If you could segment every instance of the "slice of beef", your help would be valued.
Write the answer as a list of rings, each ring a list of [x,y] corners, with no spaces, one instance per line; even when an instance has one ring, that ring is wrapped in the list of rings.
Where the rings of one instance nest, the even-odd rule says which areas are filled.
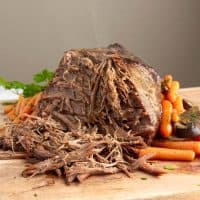
[[[146,143],[150,143],[158,128],[161,113],[160,102],[160,79],[158,74],[152,68],[145,64],[138,58],[131,54],[119,44],[114,44],[107,48],[85,49],[73,49],[65,52],[63,57],[60,62],[53,79],[43,94],[38,106],[37,112],[40,116],[45,117],[50,115],[55,119],[61,122],[64,129],[69,131],[78,129],[80,127],[89,127],[97,126],[99,130],[102,134],[111,133],[115,133],[120,134],[126,137],[126,133],[130,133],[142,136]]]

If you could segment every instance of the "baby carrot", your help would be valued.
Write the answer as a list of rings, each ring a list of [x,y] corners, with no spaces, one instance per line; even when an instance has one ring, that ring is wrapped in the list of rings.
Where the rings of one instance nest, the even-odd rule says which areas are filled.
[[[19,115],[23,114],[24,107],[25,107],[27,103],[30,99],[30,97],[26,98],[23,98],[21,104],[20,108]]]
[[[22,104],[23,97],[21,96],[20,96],[18,101],[15,107],[15,114],[18,115],[19,115],[20,111],[21,104]]]
[[[13,121],[13,123],[19,123],[20,121],[20,119],[18,115]]]
[[[6,105],[3,107],[4,111],[5,114],[9,113],[14,107],[14,104],[9,104],[11,105]]]
[[[178,89],[180,88],[179,82],[177,81],[172,81],[171,87],[170,87],[168,92],[167,93],[167,98],[171,103],[172,101],[172,103],[176,101]]]
[[[30,97],[22,112],[22,115],[21,113],[20,118],[24,119],[22,118],[24,118],[23,114],[26,114],[24,113],[29,114],[33,111],[34,104],[36,99],[36,96],[32,96],[34,97]]]
[[[172,133],[173,128],[172,127],[171,123],[161,123],[160,128],[160,132],[163,138],[168,138]]]
[[[34,106],[36,106],[41,98],[42,93],[40,93],[42,92],[38,93],[35,95],[35,99]]]
[[[147,154],[153,153],[153,157],[150,159],[164,160],[181,161],[190,161],[194,160],[195,156],[195,152],[191,150],[183,150],[171,149],[165,148],[151,147],[147,147],[147,148],[139,150],[139,157],[141,157]]]
[[[166,141],[162,140],[164,141],[155,140],[154,142],[153,140],[153,146],[160,147],[175,149],[189,150],[193,150],[196,154],[200,155],[200,142],[198,141],[172,141],[164,140]]]
[[[178,122],[179,120],[179,115],[176,109],[173,109],[172,114],[172,122]]]
[[[12,121],[16,118],[15,111],[14,107],[9,113],[7,113],[8,120],[9,119]]]
[[[167,100],[163,100],[162,103],[162,113],[160,127],[160,134],[165,138],[169,137],[171,135],[172,131],[172,127],[171,120],[172,110],[173,108],[171,102]]]
[[[183,101],[181,97],[181,96],[178,95],[174,103],[173,102],[173,107],[177,110],[178,114],[182,114],[180,113],[184,112]]]
[[[162,102],[165,98],[164,94],[161,93],[161,100]]]
[[[29,98],[29,99],[23,110],[23,114],[26,113],[27,114],[31,114],[33,111],[34,106],[35,108],[35,104],[36,106],[41,97],[41,93],[39,93],[35,95]]]
[[[164,78],[165,85],[166,85],[168,89],[171,87],[173,78],[172,75],[165,75]]]

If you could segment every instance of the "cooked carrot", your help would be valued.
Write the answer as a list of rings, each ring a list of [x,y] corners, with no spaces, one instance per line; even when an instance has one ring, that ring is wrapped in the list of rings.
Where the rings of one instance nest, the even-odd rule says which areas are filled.
[[[173,124],[167,123],[162,123],[160,126],[160,132],[163,138],[167,138],[171,135],[173,130],[172,125]]]
[[[39,92],[41,93],[36,94],[34,106],[36,106],[41,98],[41,94],[43,93]]]
[[[179,115],[176,109],[173,109],[172,114],[172,122],[178,122],[180,117],[179,116]]]
[[[34,104],[37,96],[34,96],[30,98],[24,108],[22,113],[25,114],[23,113],[30,114],[33,110]]]
[[[4,107],[4,111],[7,115],[8,118],[15,123],[19,123],[21,120],[25,120],[26,117],[25,114],[32,114],[32,113],[34,110],[34,108],[37,104],[41,97],[41,93],[39,93],[35,95],[34,96],[25,98],[21,96],[20,97],[17,103],[13,105],[9,105]]]
[[[177,97],[177,93],[176,93],[173,91],[169,90],[167,94],[168,95],[166,95],[168,100],[173,103],[174,102],[175,102]]]
[[[172,75],[165,75],[164,78],[165,84],[169,90],[170,86],[171,88],[173,78]]]
[[[29,100],[30,100],[30,97],[26,98],[23,98],[21,103],[19,115],[22,115],[23,113],[24,108]]]
[[[172,112],[172,109],[173,107],[171,102],[167,100],[163,100],[162,103],[162,108],[163,112]]]
[[[15,111],[14,107],[9,113],[7,113],[8,120],[9,119],[12,121],[16,118]]]
[[[180,83],[177,81],[172,81],[171,90],[178,91],[180,88]]]
[[[13,123],[19,123],[20,121],[20,119],[18,115],[13,121]]]
[[[161,93],[161,100],[162,102],[165,98],[165,95]]]
[[[160,132],[163,137],[166,138],[170,136],[172,132],[172,127],[171,120],[172,110],[173,108],[171,102],[167,100],[163,100],[165,101],[162,101],[162,113],[160,127]]]
[[[157,140],[153,141],[153,146],[160,147],[162,147],[174,149],[189,150],[193,150],[196,154],[200,155],[200,141],[170,141],[166,140],[164,141]]]
[[[167,98],[171,103],[172,101],[172,103],[176,101],[178,89],[180,88],[179,82],[177,81],[172,81],[171,87],[170,87],[168,92],[167,93]]]
[[[181,97],[181,96],[178,95],[175,102],[173,103],[173,107],[177,110],[178,114],[182,114],[180,113],[184,112],[183,101]]]
[[[18,115],[19,115],[20,111],[21,103],[22,105],[23,98],[24,97],[20,96],[18,101],[15,107],[15,114]]]
[[[147,147],[147,148],[139,150],[139,157],[141,157],[147,154],[153,153],[154,154],[152,158],[151,159],[161,160],[165,160],[182,161],[190,161],[194,160],[195,156],[195,152],[191,150],[183,150],[171,149],[165,148],[151,147]]]
[[[5,114],[9,113],[14,107],[14,104],[9,104],[11,105],[6,105],[3,107],[4,111]]]

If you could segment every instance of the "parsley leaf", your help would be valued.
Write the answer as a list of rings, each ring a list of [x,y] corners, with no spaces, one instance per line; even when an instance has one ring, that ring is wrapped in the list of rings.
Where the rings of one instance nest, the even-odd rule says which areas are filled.
[[[148,178],[144,177],[139,178],[142,180],[148,180],[146,179]]]
[[[53,76],[53,72],[49,71],[46,69],[42,70],[42,71],[38,73],[33,76],[33,80],[37,83],[47,82],[47,81],[51,80]]]
[[[22,90],[24,88],[24,84],[22,82],[16,81],[10,81],[12,82],[7,82],[7,84],[5,86],[6,89],[13,89],[11,88],[17,89],[21,88]]]
[[[7,82],[4,78],[0,77],[0,85],[1,85],[5,87]]]
[[[49,81],[52,79],[54,73],[46,69],[45,69],[40,72],[34,75],[33,78],[33,82],[31,83],[26,84],[18,81],[8,81],[5,79],[0,77],[0,85],[7,89],[13,89],[11,88],[18,89],[23,89],[23,96],[26,97],[32,96],[39,92],[43,91],[47,86]]]
[[[45,87],[43,86],[38,85],[33,83],[29,84],[26,84],[24,87],[23,93],[24,97],[27,97],[32,96],[37,93],[43,91]]]
[[[169,170],[175,170],[177,168],[175,166],[167,165],[163,166],[164,169]]]

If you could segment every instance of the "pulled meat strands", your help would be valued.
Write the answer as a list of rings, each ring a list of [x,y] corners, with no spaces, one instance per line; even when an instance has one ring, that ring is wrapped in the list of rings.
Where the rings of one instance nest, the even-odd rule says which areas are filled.
[[[156,171],[148,166],[146,157],[138,159],[137,150],[146,147],[146,144],[151,142],[159,126],[161,110],[160,105],[160,79],[157,73],[150,67],[145,64],[140,60],[127,52],[124,48],[116,44],[107,48],[87,49],[76,49],[65,52],[64,56],[61,60],[53,78],[49,85],[42,94],[36,108],[35,114],[22,123],[17,125],[13,125],[10,136],[15,146],[20,144],[29,157],[36,159],[36,163],[29,165],[23,172],[23,177],[32,176],[50,171],[54,171],[60,176],[64,176],[67,184],[77,180],[81,182],[91,175],[110,174],[122,172],[129,176],[131,172],[137,169],[142,169],[156,175],[162,174],[162,171]]]
[[[32,189],[38,189],[39,188],[48,186],[53,185],[55,184],[55,180],[51,178],[46,178],[41,180],[39,181],[41,182],[39,182],[32,187]]]
[[[156,132],[159,126],[161,110],[160,103],[160,79],[157,73],[150,67],[144,64],[141,60],[134,56],[129,54],[119,45],[114,44],[107,48],[70,50],[66,52],[61,60],[54,77],[50,83],[48,88],[43,93],[37,109],[38,115],[43,117],[53,115],[54,119],[61,121],[63,125],[69,130],[78,128],[80,126],[92,127],[96,125],[102,134],[112,133],[119,129],[128,132],[142,136],[146,143],[150,143]]]
[[[28,156],[23,152],[16,152],[8,151],[6,152],[0,152],[0,160],[5,160],[20,159],[24,159]]]

